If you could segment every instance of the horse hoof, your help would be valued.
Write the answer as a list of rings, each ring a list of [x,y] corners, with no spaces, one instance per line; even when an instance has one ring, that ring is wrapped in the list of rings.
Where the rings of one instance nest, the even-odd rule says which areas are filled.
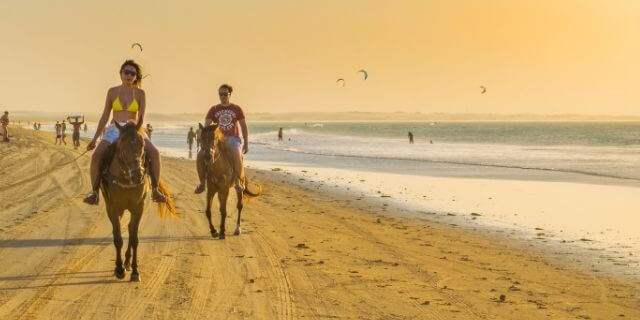
[[[219,235],[219,239],[225,239],[225,234],[224,233],[220,233]]]
[[[237,236],[241,234],[241,232],[240,228],[236,228],[234,232],[234,235]]]
[[[140,276],[138,273],[132,273],[130,277],[130,281],[133,282],[139,282],[141,281]]]
[[[219,233],[217,231],[213,230],[211,231],[211,235],[214,239],[215,238],[219,236]]]
[[[124,264],[124,269],[127,271],[131,271],[131,269],[130,262],[126,261]]]
[[[114,272],[115,277],[119,279],[123,279],[125,276],[125,272],[123,268],[121,269],[116,268],[116,270]]]

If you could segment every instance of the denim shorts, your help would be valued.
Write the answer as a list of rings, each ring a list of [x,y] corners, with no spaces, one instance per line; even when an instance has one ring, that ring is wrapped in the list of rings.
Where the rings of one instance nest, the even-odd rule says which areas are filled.
[[[224,138],[225,145],[230,148],[234,148],[240,150],[241,150],[243,143],[242,145],[242,140],[240,137],[236,136],[229,136]]]
[[[103,133],[102,140],[112,143],[118,139],[119,137],[119,131],[118,129],[113,122],[108,126],[106,127]],[[149,138],[143,132],[143,137],[144,135],[146,141]],[[122,126],[123,126],[127,123],[118,123]]]

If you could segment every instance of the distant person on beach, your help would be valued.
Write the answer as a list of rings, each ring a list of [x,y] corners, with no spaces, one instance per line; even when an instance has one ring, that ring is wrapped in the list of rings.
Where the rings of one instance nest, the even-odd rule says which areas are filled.
[[[201,139],[201,135],[202,131],[199,126],[197,130],[196,128],[196,135],[195,137],[197,146],[197,150],[201,149],[200,148]]]
[[[189,147],[189,151],[193,150],[192,149],[192,146],[196,135],[195,130],[194,132],[193,127],[190,127],[190,129],[187,135],[187,142]]]
[[[236,181],[236,188],[239,190],[244,190],[243,154],[248,153],[248,131],[245,119],[244,113],[241,107],[230,102],[230,97],[234,89],[229,84],[223,84],[218,89],[219,93],[220,103],[210,108],[205,118],[205,126],[215,123],[224,135],[224,143],[230,148],[234,171],[234,178]],[[202,151],[197,154],[197,168],[199,179],[199,184],[195,190],[195,193],[202,193],[205,189],[204,158],[204,152]],[[243,139],[240,138],[239,125]]]
[[[85,134],[87,132],[88,128],[87,129],[87,125],[85,122],[84,127],[84,129],[83,127]],[[84,118],[83,119],[84,121]]]
[[[87,145],[87,150],[95,150],[92,156],[90,167],[90,174],[92,186],[92,190],[83,201],[88,204],[97,205],[99,201],[98,191],[100,184],[99,178],[103,154],[108,147],[118,139],[119,131],[114,122],[124,125],[130,121],[140,123],[144,118],[146,107],[146,101],[145,92],[141,89],[142,75],[141,67],[132,60],[127,60],[121,66],[119,72],[121,84],[108,90],[102,115],[98,123],[94,137]],[[158,202],[166,202],[166,197],[158,188],[161,166],[160,155],[157,149],[149,139],[145,136],[145,153],[149,155],[151,162],[150,172],[152,200]],[[112,115],[113,119],[107,127],[107,122]],[[100,143],[96,146],[97,140],[102,136]]]
[[[278,141],[282,141],[283,139],[283,129],[281,126],[278,131]]]
[[[77,150],[80,144],[80,130],[81,126],[85,121],[84,117],[83,115],[82,122],[77,121],[78,117],[75,122],[71,122],[70,118],[68,118],[70,122],[70,123],[73,127],[73,132],[72,137],[74,148],[75,149]]]
[[[39,131],[41,127],[41,123],[38,122],[37,130],[38,129]]]
[[[55,143],[53,144],[58,145],[58,144],[62,145],[62,126],[59,121],[56,121],[55,127],[56,135]]]
[[[414,143],[414,138],[413,133],[409,131],[408,133],[409,143],[412,144]]]
[[[8,127],[10,121],[9,118],[9,113],[8,111],[4,111],[4,113],[0,118],[0,124],[2,128],[3,141],[6,142],[10,141],[9,140]]]
[[[61,125],[62,127],[62,141],[65,145],[67,144],[65,138],[66,140],[66,124],[65,120],[63,120]]]
[[[145,130],[147,135],[150,140],[152,135],[153,129],[152,127],[151,124],[147,124]]]

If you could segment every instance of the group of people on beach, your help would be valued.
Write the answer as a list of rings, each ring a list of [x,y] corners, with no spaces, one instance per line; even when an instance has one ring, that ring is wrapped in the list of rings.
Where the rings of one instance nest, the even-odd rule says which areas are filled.
[[[69,117],[65,120],[60,121],[56,121],[56,124],[54,125],[56,136],[54,144],[58,145],[67,144],[65,139],[66,137],[66,131],[67,125],[66,121],[68,120],[70,125],[73,127],[72,138],[74,149],[78,149],[80,145],[80,131],[84,123],[84,131],[87,132],[87,126],[85,122],[84,116],[82,116],[82,121],[79,121],[80,117],[73,117],[73,122],[71,117]]]
[[[138,124],[143,121],[146,111],[146,94],[142,87],[142,67],[133,60],[126,60],[121,66],[119,72],[121,84],[107,90],[106,101],[94,136],[87,146],[87,151],[94,150],[90,165],[90,173],[92,189],[84,199],[85,203],[94,205],[99,203],[98,191],[100,184],[100,170],[104,154],[108,147],[118,139],[120,132],[115,123],[122,126],[130,122]],[[220,103],[211,107],[205,115],[204,126],[216,124],[223,135],[225,144],[229,147],[234,170],[234,178],[236,182],[236,188],[244,189],[243,176],[243,154],[248,153],[248,131],[243,111],[241,107],[230,102],[230,97],[234,89],[229,84],[223,84],[218,89]],[[144,147],[145,153],[149,155],[150,163],[151,197],[154,202],[166,202],[166,197],[158,187],[161,171],[161,164],[159,151],[150,139],[153,129],[151,125],[147,124]],[[199,179],[199,183],[195,189],[195,193],[202,193],[205,189],[205,176],[204,172],[205,160],[201,149],[197,156],[196,165]],[[191,128],[187,138],[187,142],[191,148],[193,140],[197,141],[199,150],[201,137]]]

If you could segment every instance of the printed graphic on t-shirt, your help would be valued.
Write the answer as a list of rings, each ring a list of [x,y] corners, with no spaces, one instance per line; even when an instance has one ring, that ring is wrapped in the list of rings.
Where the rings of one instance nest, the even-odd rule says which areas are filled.
[[[216,113],[216,117],[218,120],[218,125],[222,131],[228,131],[234,128],[234,120],[237,114],[233,111],[229,109],[225,109],[217,112]]]

